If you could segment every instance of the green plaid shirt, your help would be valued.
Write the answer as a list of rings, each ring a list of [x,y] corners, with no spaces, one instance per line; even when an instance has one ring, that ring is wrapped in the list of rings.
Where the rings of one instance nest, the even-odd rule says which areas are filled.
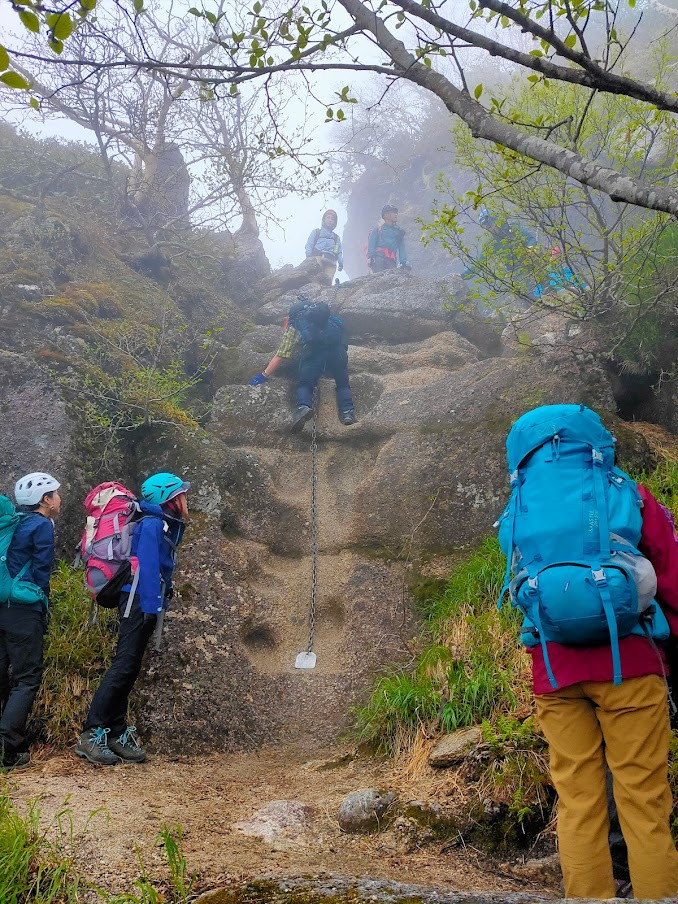
[[[301,342],[301,334],[294,326],[288,326],[285,330],[275,354],[276,356],[288,359],[293,358],[298,356],[300,352]]]

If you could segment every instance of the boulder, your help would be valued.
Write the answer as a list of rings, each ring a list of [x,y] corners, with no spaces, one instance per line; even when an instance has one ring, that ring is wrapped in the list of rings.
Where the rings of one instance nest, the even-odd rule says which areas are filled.
[[[443,737],[429,753],[428,761],[431,766],[439,768],[446,767],[457,764],[465,759],[471,747],[476,746],[482,741],[482,732],[477,726],[456,731]]]
[[[341,830],[348,833],[361,833],[365,834],[377,831],[384,827],[384,822],[389,808],[397,798],[393,792],[383,793],[374,788],[354,792],[347,796],[341,803],[337,817]]]
[[[257,811],[249,820],[233,823],[232,828],[245,835],[260,838],[263,842],[271,843],[282,837],[292,837],[300,835],[307,830],[310,824],[312,811],[310,807],[298,801],[274,800]]]
[[[321,263],[315,258],[306,258],[297,266],[287,265],[262,279],[256,286],[256,294],[259,305],[267,305],[272,304],[279,307],[279,300],[292,294],[288,307],[296,300],[296,293],[307,294],[319,290],[326,282]]]

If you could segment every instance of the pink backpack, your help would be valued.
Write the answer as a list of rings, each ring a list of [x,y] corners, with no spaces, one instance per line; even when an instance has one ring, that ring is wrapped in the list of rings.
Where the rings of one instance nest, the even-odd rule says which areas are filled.
[[[130,602],[133,597],[138,580],[138,559],[130,555],[133,531],[140,515],[140,507],[133,493],[118,482],[105,482],[92,489],[83,503],[88,515],[80,546],[80,554],[85,567],[85,581],[87,589],[96,602],[106,608],[117,608],[120,590],[126,583],[131,583]]]

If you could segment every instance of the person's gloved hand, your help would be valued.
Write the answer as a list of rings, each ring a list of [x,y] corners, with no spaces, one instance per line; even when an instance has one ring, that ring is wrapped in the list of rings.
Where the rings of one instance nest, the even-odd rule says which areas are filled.
[[[338,268],[338,272],[342,272],[343,270],[343,264],[339,264],[337,270]]]
[[[171,586],[165,590],[165,595],[164,593],[165,600],[169,602],[173,597],[174,595],[174,588]]]
[[[263,372],[256,374],[249,382],[248,385],[253,386],[257,386],[267,382],[268,379]]]

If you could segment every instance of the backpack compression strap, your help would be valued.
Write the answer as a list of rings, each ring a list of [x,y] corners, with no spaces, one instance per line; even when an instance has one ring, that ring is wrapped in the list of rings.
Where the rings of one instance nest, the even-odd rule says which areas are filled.
[[[604,458],[601,452],[592,447],[591,451],[593,475],[594,498],[596,506],[598,524],[600,559],[592,569],[592,575],[601,598],[604,612],[607,620],[610,637],[613,668],[613,683],[617,685],[621,684],[622,680],[618,630],[613,605],[605,572],[600,562],[610,559],[610,535],[607,511],[607,502],[605,494],[602,471]]]

